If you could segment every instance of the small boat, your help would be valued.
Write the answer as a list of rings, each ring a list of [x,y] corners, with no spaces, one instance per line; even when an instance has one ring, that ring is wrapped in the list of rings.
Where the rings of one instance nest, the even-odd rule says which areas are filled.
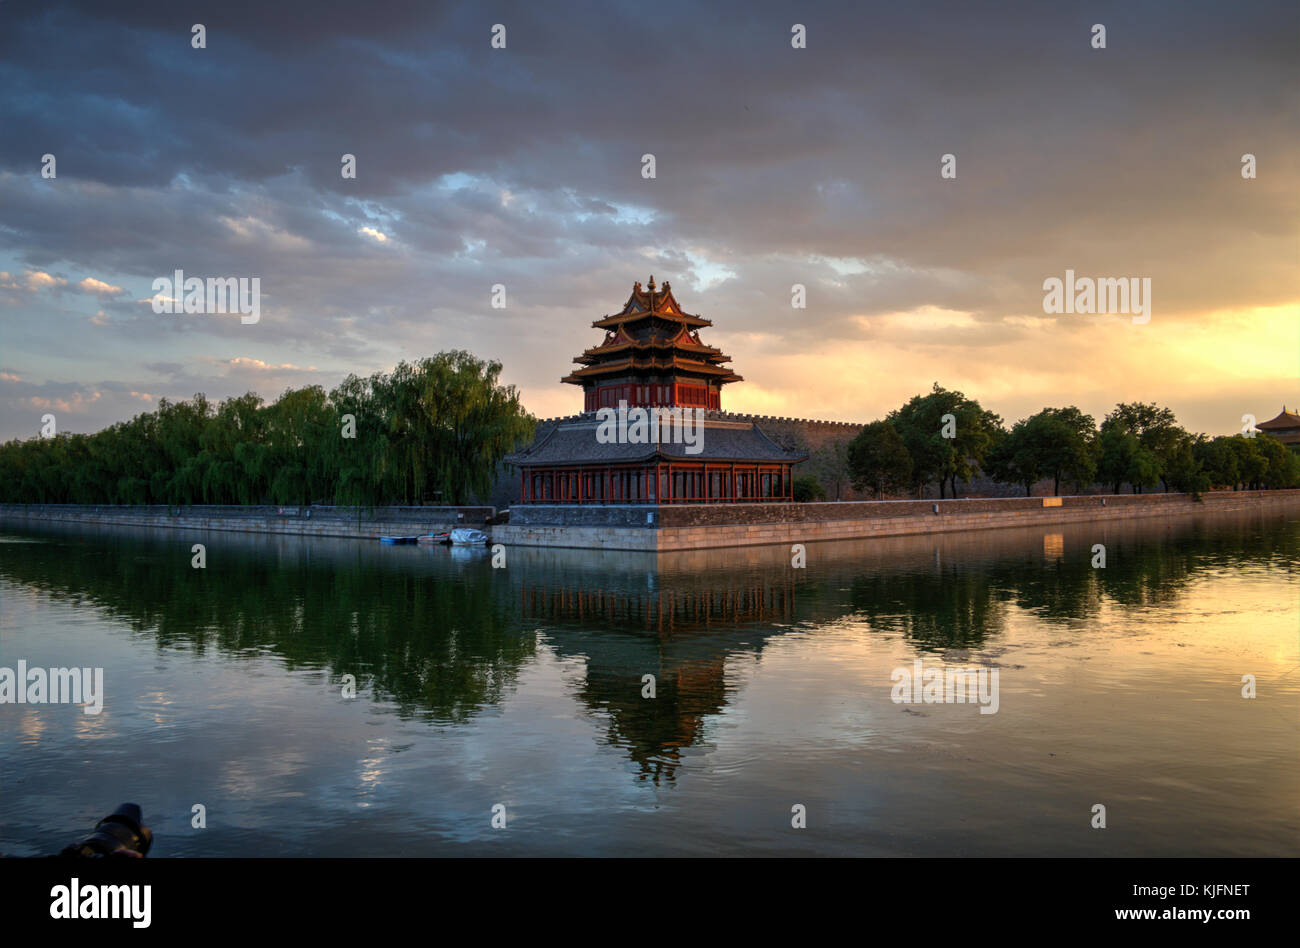
[[[418,536],[418,542],[422,544],[445,544],[450,543],[450,534],[444,531]]]
[[[453,529],[450,533],[450,541],[452,545],[466,546],[471,545],[481,545],[487,542],[488,536],[478,529],[461,527]]]
[[[403,537],[389,537],[381,536],[380,539],[381,544],[391,545],[398,544],[415,544],[419,538],[415,536]]]

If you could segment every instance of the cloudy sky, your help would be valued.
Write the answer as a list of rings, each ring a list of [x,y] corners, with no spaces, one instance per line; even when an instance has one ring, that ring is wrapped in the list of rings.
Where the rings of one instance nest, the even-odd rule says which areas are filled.
[[[589,322],[620,308],[635,280],[670,280],[682,305],[716,322],[703,338],[725,350],[746,380],[723,393],[726,409],[868,422],[937,381],[976,397],[1010,422],[1047,405],[1075,404],[1099,416],[1121,399],[1167,403],[1191,429],[1223,434],[1300,401],[1300,9],[1294,1],[1059,3],[498,3],[0,2],[0,438],[34,436],[43,413],[55,412],[61,430],[90,431],[199,390],[214,398],[339,380],[454,347],[497,360],[539,417],[580,410],[580,390],[557,382],[580,351],[601,339]],[[1124,315],[1044,314],[1042,281],[1070,269],[1082,276],[1151,278],[1151,320],[1140,326]],[[152,282],[180,268],[189,276],[261,278],[261,317],[154,314]],[[807,285],[807,309],[791,308],[793,283]],[[806,25],[807,48],[791,48],[792,24]],[[356,155],[357,178],[341,177],[342,154]],[[956,156],[956,178],[940,177],[942,155]],[[506,308],[490,307],[492,285],[506,286]],[[206,26],[206,49],[192,48],[193,24]],[[493,24],[505,25],[506,48],[491,48]],[[1242,178],[1245,153],[1256,155],[1257,178]],[[1106,26],[1106,49],[1092,48],[1095,23]],[[42,177],[43,155],[55,155],[56,178]],[[655,178],[642,177],[642,155],[655,155]]]

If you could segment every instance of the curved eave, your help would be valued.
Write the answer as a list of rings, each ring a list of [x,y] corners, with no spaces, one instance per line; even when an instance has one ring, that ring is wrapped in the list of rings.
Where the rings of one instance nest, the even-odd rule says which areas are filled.
[[[604,356],[629,350],[640,352],[673,352],[679,350],[697,355],[715,363],[732,361],[730,356],[713,347],[702,344],[676,341],[660,341],[656,340],[642,341],[633,340],[589,348],[572,361],[583,363],[594,361]]]
[[[580,376],[574,373],[568,375],[559,379],[561,383],[580,385],[585,385],[600,381],[599,376]],[[744,381],[744,377],[734,374],[726,377],[716,377],[712,379],[720,385],[724,385]]]
[[[667,371],[694,372],[715,377],[725,377],[731,381],[739,381],[743,379],[727,368],[703,362],[688,361],[679,359],[662,360],[639,360],[629,358],[610,363],[590,366],[575,370],[565,380],[577,377],[587,378],[630,371]]]
[[[606,460],[588,460],[567,462],[552,460],[535,460],[519,459],[513,454],[503,459],[516,467],[545,467],[559,469],[605,468],[637,465],[658,461],[676,466],[699,463],[717,466],[728,465],[753,465],[767,467],[775,467],[788,464],[793,465],[807,460],[807,455],[788,458],[709,457],[705,454],[682,456],[666,454],[658,449],[643,456]]]
[[[1300,428],[1300,417],[1287,412],[1267,421],[1257,423],[1255,427],[1259,430],[1292,430]]]
[[[609,328],[636,321],[649,318],[658,318],[663,320],[680,322],[696,327],[709,327],[713,325],[710,320],[695,315],[678,312],[669,313],[658,311],[632,311],[605,317],[592,323],[592,328]]]
[[[672,425],[666,431],[673,434],[672,440],[633,443],[600,440],[600,425],[585,423],[561,424],[539,435],[535,443],[526,449],[509,456],[510,463],[525,467],[604,467],[660,461],[675,464],[683,463],[792,465],[806,459],[807,453],[787,451],[767,437],[757,425],[705,424],[698,431],[700,453],[694,455],[678,436]]]

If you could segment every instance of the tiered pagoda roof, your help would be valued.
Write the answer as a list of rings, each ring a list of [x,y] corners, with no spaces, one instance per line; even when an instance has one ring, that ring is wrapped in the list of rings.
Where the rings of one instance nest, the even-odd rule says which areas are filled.
[[[1263,431],[1272,433],[1273,437],[1285,444],[1300,444],[1300,414],[1290,412],[1283,406],[1282,412],[1274,418],[1257,424],[1256,428]]]
[[[719,350],[702,342],[698,330],[712,325],[710,320],[685,312],[675,299],[667,281],[658,292],[652,275],[646,289],[637,281],[621,312],[592,322],[592,327],[606,329],[605,340],[599,345],[586,350],[573,361],[581,366],[560,381],[586,386],[598,380],[631,374],[662,375],[691,375],[712,379],[719,385],[743,380],[726,365],[732,359]]]
[[[1290,412],[1283,406],[1282,412],[1273,419],[1259,423],[1255,426],[1261,430],[1283,430],[1300,428],[1300,414]]]
[[[730,357],[699,339],[699,329],[713,325],[709,320],[682,310],[666,281],[658,290],[652,275],[645,289],[638,281],[620,312],[591,323],[606,332],[604,341],[573,360],[580,366],[561,381],[584,387],[583,413],[537,425],[532,445],[505,458],[521,470],[520,495],[524,504],[637,504],[787,502],[793,498],[792,468],[807,456],[786,449],[766,436],[751,419],[731,418],[720,410],[720,386],[742,379],[727,366]],[[610,428],[614,413],[621,417],[616,431]]]

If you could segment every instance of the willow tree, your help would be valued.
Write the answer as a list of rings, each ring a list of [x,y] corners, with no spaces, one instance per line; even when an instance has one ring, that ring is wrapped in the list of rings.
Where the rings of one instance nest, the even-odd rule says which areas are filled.
[[[325,448],[335,474],[334,503],[349,506],[373,506],[382,502],[384,472],[389,459],[389,443],[376,389],[382,384],[382,374],[366,378],[350,375],[330,393],[338,437],[329,439]]]
[[[70,434],[0,444],[0,500],[32,503],[303,504],[329,502],[360,506],[430,500],[457,504],[488,493],[502,458],[531,436],[535,422],[521,407],[516,389],[500,384],[501,364],[481,360],[464,351],[451,351],[364,378],[350,376],[330,394],[318,386],[287,390],[269,405],[253,392],[212,405],[202,393],[187,401],[160,400],[158,408],[90,435]]]
[[[426,492],[433,492],[444,502],[458,504],[466,502],[472,494],[482,497],[489,491],[501,459],[531,435],[535,422],[520,405],[517,389],[499,384],[501,363],[482,361],[466,351],[444,352],[416,363],[413,370],[414,398],[402,402],[407,407],[414,403],[419,420],[418,429],[423,437],[417,466],[419,483]]]

